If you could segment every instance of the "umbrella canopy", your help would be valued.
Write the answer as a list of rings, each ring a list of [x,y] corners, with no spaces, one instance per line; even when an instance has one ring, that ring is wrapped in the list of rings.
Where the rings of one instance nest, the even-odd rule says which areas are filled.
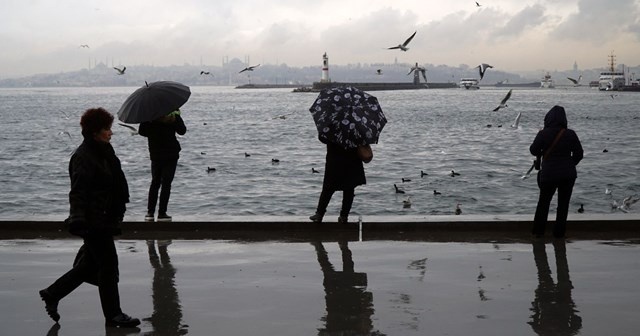
[[[133,92],[125,101],[117,113],[120,120],[126,123],[139,123],[153,120],[168,114],[180,108],[188,99],[191,93],[189,87],[180,83],[171,81],[159,81],[157,82],[147,83],[142,87]]]
[[[353,87],[338,87],[322,90],[310,109],[319,134],[319,140],[324,143],[335,143],[347,148],[354,148],[361,145],[377,143],[380,134],[387,121],[376,97]]]

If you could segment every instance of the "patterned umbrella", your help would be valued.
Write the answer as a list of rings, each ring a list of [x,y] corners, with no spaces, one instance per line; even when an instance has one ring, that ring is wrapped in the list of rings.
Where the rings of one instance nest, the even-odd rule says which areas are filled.
[[[361,145],[377,143],[380,134],[387,121],[385,116],[378,102],[377,98],[354,87],[338,87],[322,90],[311,107],[310,111],[315,122],[319,135],[319,140],[324,143],[337,143],[346,148],[355,148]]]

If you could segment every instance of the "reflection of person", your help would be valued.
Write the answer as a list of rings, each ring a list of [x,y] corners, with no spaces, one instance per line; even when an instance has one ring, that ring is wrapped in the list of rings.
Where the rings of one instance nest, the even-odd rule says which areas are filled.
[[[155,333],[170,335],[184,335],[189,331],[181,325],[182,315],[180,302],[175,284],[175,278],[176,270],[171,263],[167,248],[171,241],[157,241],[157,252],[155,240],[147,241],[150,262],[154,270],[154,273],[152,286],[153,294],[152,294],[154,311],[150,319],[151,324]]]
[[[150,154],[152,179],[149,190],[148,197],[147,213],[145,217],[145,221],[154,221],[155,209],[158,202],[158,194],[160,190],[160,195],[158,213],[158,221],[171,221],[171,216],[167,215],[167,209],[171,191],[171,185],[174,178],[181,148],[179,143],[176,138],[176,133],[183,136],[186,132],[186,127],[180,115],[178,110],[152,121],[140,123],[139,134],[148,138],[148,146]]]
[[[531,321],[527,323],[532,327],[533,331],[539,335],[577,335],[582,327],[582,318],[577,315],[578,311],[572,297],[572,283],[570,279],[566,253],[566,244],[564,240],[554,240],[553,244],[555,253],[557,272],[557,283],[554,284],[545,249],[545,243],[541,241],[533,241],[533,247],[534,257],[537,269],[539,282],[531,310]]]
[[[125,314],[121,311],[118,287],[119,275],[117,254],[113,236],[121,233],[120,225],[126,210],[125,204],[129,201],[128,185],[119,161],[110,142],[112,131],[113,115],[102,108],[95,108],[85,111],[80,122],[84,140],[71,157],[69,168],[71,187],[69,195],[70,215],[67,220],[70,232],[83,238],[84,243],[78,253],[72,269],[57,280],[49,287],[40,291],[40,296],[44,300],[46,311],[56,323],[60,317],[57,308],[58,302],[69,294],[84,282],[91,283],[98,286],[101,304],[107,326],[128,327],[135,327],[140,321]]]
[[[530,147],[531,154],[540,157],[544,156],[537,179],[540,192],[532,232],[536,236],[544,236],[550,204],[556,189],[558,190],[558,204],[555,224],[553,228],[553,236],[562,239],[565,235],[569,204],[574,184],[577,177],[576,166],[583,157],[583,150],[579,139],[575,132],[567,127],[567,118],[564,108],[560,106],[554,106],[546,115],[544,119],[544,127],[536,136]],[[555,143],[550,152],[545,152]],[[558,133],[563,130],[562,134]]]
[[[316,250],[317,258],[324,276],[323,282],[325,293],[326,309],[325,328],[319,330],[319,335],[367,335],[371,334],[382,335],[377,331],[372,333],[373,324],[371,318],[374,312],[373,305],[373,297],[371,292],[366,291],[367,281],[366,273],[354,272],[354,263],[352,259],[352,254],[348,247],[347,241],[340,241],[339,246],[341,251],[343,267],[342,271],[336,271],[329,260],[327,252],[321,242],[317,241],[312,243]]]
[[[365,174],[362,160],[358,156],[356,148],[350,149],[345,149],[339,145],[330,143],[327,146],[327,150],[325,168],[325,172],[322,189],[315,214],[309,218],[314,222],[322,222],[325,213],[328,205],[335,191],[342,190],[343,192],[342,206],[338,220],[339,223],[347,223],[349,214],[353,203],[356,186],[366,184]]]

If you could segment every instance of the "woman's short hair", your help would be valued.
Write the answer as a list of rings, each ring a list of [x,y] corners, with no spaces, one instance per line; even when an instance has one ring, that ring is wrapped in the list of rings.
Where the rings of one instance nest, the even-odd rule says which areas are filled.
[[[82,130],[82,134],[84,137],[91,136],[99,132],[103,129],[107,129],[111,127],[113,123],[114,116],[103,108],[99,107],[100,108],[91,108],[86,110],[83,114],[81,118],[80,123]]]

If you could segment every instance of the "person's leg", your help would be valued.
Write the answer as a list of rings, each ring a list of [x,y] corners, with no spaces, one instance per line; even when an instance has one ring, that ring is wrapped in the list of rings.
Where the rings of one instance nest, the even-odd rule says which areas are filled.
[[[75,256],[79,263],[74,263],[73,268],[60,277],[55,282],[45,289],[38,292],[45,303],[45,308],[48,314],[54,321],[58,322],[60,316],[57,310],[58,302],[69,294],[82,284],[89,274],[95,270],[95,267],[91,265],[91,257],[85,255],[81,257]],[[86,253],[84,246],[82,246],[78,253]]]
[[[548,183],[545,184],[539,183],[540,192],[535,214],[534,218],[534,222],[532,230],[532,234],[538,236],[543,236],[545,231],[548,215],[550,204],[556,189],[556,185]]]
[[[553,228],[553,236],[556,238],[564,238],[566,231],[566,227],[570,201],[575,180],[571,180],[569,181],[564,181],[558,185],[558,207],[556,216],[556,220],[555,224]]]
[[[177,166],[177,160],[168,160],[161,163],[162,167],[161,180],[161,187],[158,213],[161,214],[166,215],[170,196],[171,192],[171,185],[174,178]]]
[[[327,186],[323,186],[318,203],[317,207],[316,212],[310,219],[315,222],[321,222],[332,197],[335,191],[334,189]]]
[[[86,240],[87,251],[91,256],[97,268],[97,276],[100,299],[104,317],[108,320],[122,313],[120,306],[119,292],[118,287],[119,276],[118,267],[118,259],[114,241],[112,236],[104,235],[95,235]]]
[[[154,215],[155,211],[156,205],[158,201],[158,195],[161,184],[162,178],[161,176],[162,172],[162,165],[157,161],[151,161],[151,171],[152,177],[149,190],[148,197],[148,203],[147,210],[148,214]]]
[[[354,200],[355,192],[354,188],[350,189],[347,189],[343,190],[343,195],[342,204],[339,221],[342,222],[346,223]]]

